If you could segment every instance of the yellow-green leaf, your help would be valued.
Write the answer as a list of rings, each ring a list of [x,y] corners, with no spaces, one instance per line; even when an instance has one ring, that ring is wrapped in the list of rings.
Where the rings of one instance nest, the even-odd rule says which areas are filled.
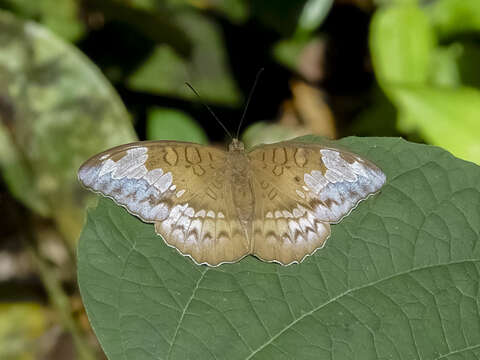
[[[370,30],[370,46],[375,73],[380,84],[386,86],[397,83],[404,84],[423,84],[428,80],[432,51],[435,45],[435,37],[427,16],[420,8],[412,4],[400,2],[398,5],[386,6],[380,8],[373,17]]]
[[[418,87],[396,87],[394,91],[396,101],[401,111],[400,117],[410,117],[410,122],[415,124],[422,135],[429,143],[445,147],[457,156],[480,164],[480,123],[479,119],[480,109],[480,90],[464,87],[454,89],[446,88]]]

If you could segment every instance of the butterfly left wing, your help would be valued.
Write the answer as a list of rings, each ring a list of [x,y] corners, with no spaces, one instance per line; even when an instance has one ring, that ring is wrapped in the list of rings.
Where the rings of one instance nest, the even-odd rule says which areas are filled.
[[[173,246],[180,252],[193,258],[196,263],[201,264],[217,265],[223,262],[237,261],[248,253],[250,249],[244,230],[237,218],[229,215],[233,213],[231,184],[227,181],[225,167],[226,153],[213,147],[189,143],[170,141],[153,141],[128,144],[108,150],[93,157],[83,164],[78,173],[80,181],[87,187],[112,199],[145,222],[155,223],[155,230],[169,246]]]
[[[385,182],[385,176],[381,170],[370,162],[352,153],[315,144],[283,142],[278,144],[265,145],[255,148],[248,154],[253,173],[256,204],[253,231],[254,235],[254,254],[260,258],[269,261],[277,261],[283,264],[299,262],[306,256],[323,246],[330,233],[329,223],[337,223],[361,201],[379,190]]]

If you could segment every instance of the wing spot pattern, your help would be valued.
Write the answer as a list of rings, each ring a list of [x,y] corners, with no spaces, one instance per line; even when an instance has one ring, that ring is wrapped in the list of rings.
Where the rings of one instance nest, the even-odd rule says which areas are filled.
[[[278,147],[273,150],[273,162],[278,165],[284,165],[287,161],[287,156],[286,149],[283,147]]]
[[[217,200],[217,194],[214,189],[211,188],[213,187],[208,187],[206,191],[206,195],[213,200]]]
[[[278,193],[273,187],[268,194],[268,199],[270,200],[274,200],[278,195]]]
[[[295,150],[294,157],[295,164],[299,167],[304,167],[307,163],[306,151],[302,148],[299,148]]]
[[[172,166],[176,166],[178,162],[178,154],[174,148],[170,146],[169,146],[165,148],[164,162],[165,161],[168,165]]]
[[[191,146],[187,146],[185,149],[185,155],[186,161],[190,163],[191,164],[197,164],[201,162],[201,156],[199,150],[196,148]]]
[[[357,182],[357,176],[354,171],[351,165],[341,157],[339,152],[334,150],[326,149],[321,149],[320,152],[322,156],[322,159],[327,169],[325,176],[328,181],[334,183],[346,181],[351,182]]]
[[[274,175],[279,176],[281,176],[283,173],[283,167],[278,165],[274,167],[273,171],[272,171]]]
[[[261,188],[264,190],[266,190],[269,186],[268,182],[264,180],[263,179],[260,183]]]
[[[193,171],[195,175],[199,176],[203,176],[205,173],[205,171],[201,165],[194,165],[193,167]]]

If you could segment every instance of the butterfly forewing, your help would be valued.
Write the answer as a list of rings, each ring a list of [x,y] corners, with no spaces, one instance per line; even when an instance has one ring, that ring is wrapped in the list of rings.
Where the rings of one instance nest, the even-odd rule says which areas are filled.
[[[346,215],[362,200],[379,190],[385,181],[385,176],[376,166],[368,161],[348,152],[313,144],[284,142],[270,145],[264,145],[254,149],[248,154],[253,173],[256,204],[254,226],[254,254],[262,259],[287,264],[300,261],[306,256],[323,246],[330,233],[329,223],[336,223]]]
[[[224,262],[235,262],[249,253],[250,247],[243,228],[234,213],[230,179],[227,179],[226,152],[207,146],[189,143],[161,141],[163,142],[138,142],[117,147],[95,156],[82,165],[79,171],[79,179],[84,185],[93,190],[111,198],[144,221],[155,223],[155,230],[169,245],[178,249],[182,254],[191,256],[198,264],[217,265]]]

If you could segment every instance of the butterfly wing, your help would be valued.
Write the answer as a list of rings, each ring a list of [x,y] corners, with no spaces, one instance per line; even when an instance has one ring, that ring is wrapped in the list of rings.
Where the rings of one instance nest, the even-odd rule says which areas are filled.
[[[79,170],[79,179],[87,188],[111,198],[144,221],[154,223],[156,232],[164,239],[167,244],[174,247],[183,254],[190,256],[199,264],[217,265],[224,262],[235,262],[249,253],[249,247],[244,230],[236,217],[230,215],[234,213],[231,185],[226,178],[226,153],[215,148],[191,143],[168,141],[153,141],[127,144],[108,150],[93,157],[84,163]]]
[[[306,256],[323,246],[330,233],[329,223],[337,223],[361,201],[379,190],[385,182],[385,176],[381,170],[370,162],[354,154],[345,151],[314,144],[285,142],[257,147],[248,154],[253,171],[256,204],[253,230],[254,254],[262,259],[287,264],[300,261]]]

